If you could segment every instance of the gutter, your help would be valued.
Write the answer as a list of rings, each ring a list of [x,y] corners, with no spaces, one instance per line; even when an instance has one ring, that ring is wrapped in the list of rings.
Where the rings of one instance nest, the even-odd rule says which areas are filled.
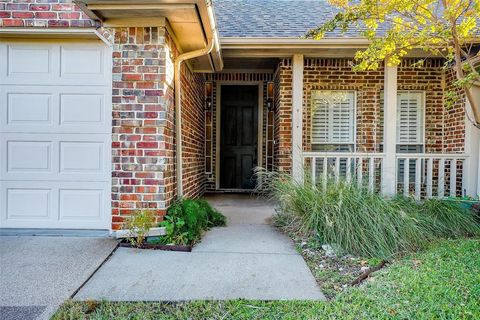
[[[184,53],[177,57],[174,62],[174,84],[175,106],[175,121],[176,143],[176,167],[177,189],[177,197],[183,197],[183,175],[182,142],[182,119],[181,90],[181,66],[184,61],[209,54],[218,40],[216,38],[216,27],[213,9],[211,1],[206,0],[206,4],[208,17],[212,31],[212,36],[208,39],[206,47],[204,48]]]

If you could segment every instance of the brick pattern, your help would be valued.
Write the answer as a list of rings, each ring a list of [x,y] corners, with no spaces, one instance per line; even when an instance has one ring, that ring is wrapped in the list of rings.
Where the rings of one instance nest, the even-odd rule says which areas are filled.
[[[183,179],[184,197],[193,198],[200,197],[205,191],[206,186],[205,165],[205,122],[204,99],[204,78],[202,74],[194,73],[190,71],[186,65],[182,69],[182,114],[183,124],[182,122],[183,146]]]
[[[454,88],[453,83],[455,79],[455,74],[453,69],[451,69],[446,72],[445,79],[445,89],[450,90],[456,93],[456,100],[453,106],[445,108],[445,112],[443,121],[444,125],[443,153],[462,153],[465,149],[465,112],[463,107],[466,102],[465,92]]]
[[[3,0],[0,4],[0,27],[46,27],[51,28],[60,27],[64,28],[69,27],[81,28],[86,27],[100,27],[99,23],[91,19],[84,13],[70,0]]]
[[[267,126],[267,117],[268,115],[266,103],[267,87],[267,82],[273,81],[273,73],[242,73],[234,72],[236,73],[222,72],[223,73],[205,74],[206,81],[213,81],[213,94],[212,109],[213,131],[212,172],[206,174],[206,191],[216,191],[216,174],[215,170],[217,161],[216,157],[217,147],[216,143],[217,139],[217,119],[216,115],[217,109],[217,82],[233,82],[241,84],[243,82],[247,83],[250,82],[261,82],[263,85],[263,131],[262,135],[263,135],[262,155],[266,155],[267,142],[266,134]],[[262,165],[267,160],[263,157]]]
[[[274,160],[276,170],[283,172],[290,173],[292,165],[292,76],[293,78],[291,59],[282,59],[279,64],[274,76],[275,80],[275,88],[276,97],[275,102],[274,137],[275,141]]]
[[[172,174],[168,167],[169,162],[167,150],[172,148],[172,127],[171,107],[166,100],[167,91],[164,82],[166,77],[165,62],[166,58],[165,41],[165,29],[156,27],[147,27],[143,28],[121,28],[115,29],[113,56],[113,90],[112,94],[113,110],[113,131],[112,208],[112,223],[113,229],[121,228],[121,223],[125,215],[129,215],[135,210],[146,208],[153,210],[161,217],[165,212],[168,196],[164,186]]]

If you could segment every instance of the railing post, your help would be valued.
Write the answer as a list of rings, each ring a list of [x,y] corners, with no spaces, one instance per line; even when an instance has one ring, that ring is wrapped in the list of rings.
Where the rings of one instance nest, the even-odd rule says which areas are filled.
[[[388,66],[387,60],[385,62],[384,75],[384,150],[385,156],[382,168],[382,193],[386,196],[392,197],[396,194],[397,162],[396,158],[397,120],[397,66]]]
[[[292,177],[298,182],[303,182],[303,170],[302,155],[303,147],[302,143],[303,121],[303,82],[304,60],[303,55],[299,54],[294,54],[292,60]]]

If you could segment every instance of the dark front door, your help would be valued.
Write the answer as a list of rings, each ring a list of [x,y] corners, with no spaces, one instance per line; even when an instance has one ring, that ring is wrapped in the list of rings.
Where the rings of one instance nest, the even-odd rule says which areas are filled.
[[[253,171],[257,164],[258,112],[258,86],[250,85],[223,85],[221,88],[221,111],[220,154],[220,188],[225,189],[253,189],[256,185],[255,179],[253,175]]]

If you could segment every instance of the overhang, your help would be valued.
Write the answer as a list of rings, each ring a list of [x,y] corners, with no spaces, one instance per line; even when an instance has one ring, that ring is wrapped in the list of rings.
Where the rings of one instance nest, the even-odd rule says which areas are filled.
[[[239,37],[222,37],[220,41],[222,49],[222,53],[225,58],[245,58],[249,57],[264,58],[284,58],[291,57],[295,54],[302,54],[306,57],[331,58],[340,58],[353,57],[358,50],[366,48],[370,43],[368,39],[357,37],[346,37],[326,38],[319,40],[296,38],[281,38]],[[425,51],[414,49],[407,55],[410,57],[425,57]]]
[[[218,39],[216,27],[216,23],[210,21],[205,0],[188,0],[180,2],[173,0],[76,0],[75,2],[90,18],[101,21],[104,26],[159,26],[166,25],[173,33],[180,52],[188,52],[206,47],[209,38]],[[217,40],[211,54],[190,60],[193,71],[204,72],[213,72],[223,69],[223,63],[220,48]]]

